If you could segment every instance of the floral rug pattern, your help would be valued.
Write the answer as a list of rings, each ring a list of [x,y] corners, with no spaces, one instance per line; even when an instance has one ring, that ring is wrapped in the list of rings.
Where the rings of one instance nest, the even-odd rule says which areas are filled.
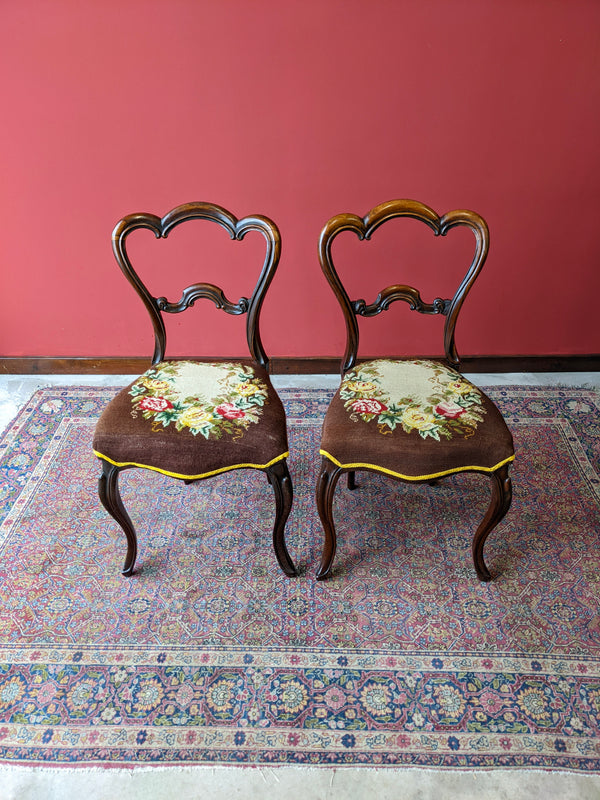
[[[38,391],[0,440],[0,762],[61,764],[296,763],[319,765],[416,765],[432,767],[535,767],[600,773],[600,396],[589,390],[517,387],[488,390],[513,431],[519,458],[512,472],[515,494],[512,510],[486,543],[486,559],[496,578],[487,585],[476,580],[469,552],[472,527],[488,505],[488,482],[476,475],[453,476],[436,487],[407,486],[379,475],[357,473],[358,490],[337,492],[338,552],[333,579],[314,581],[322,540],[313,498],[320,427],[331,394],[312,390],[280,390],[288,416],[295,498],[286,541],[302,575],[290,580],[279,571],[272,552],[273,494],[262,474],[248,469],[189,486],[149,471],[131,470],[123,476],[122,493],[139,535],[138,572],[130,579],[120,576],[125,537],[99,504],[96,492],[98,466],[90,448],[94,422],[116,390],[70,387]]]
[[[424,360],[402,361],[379,359],[362,363],[345,375],[340,388],[340,396],[353,420],[367,422],[376,421],[382,434],[390,433],[399,425],[407,434],[416,431],[421,438],[432,438],[439,442],[441,437],[450,438],[454,435],[470,436],[484,418],[485,410],[482,396],[478,389],[455,372],[438,363]]]

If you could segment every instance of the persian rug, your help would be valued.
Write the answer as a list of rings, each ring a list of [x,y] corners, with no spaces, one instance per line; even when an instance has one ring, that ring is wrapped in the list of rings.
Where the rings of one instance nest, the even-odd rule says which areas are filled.
[[[156,473],[132,469],[122,475],[122,494],[140,537],[137,571],[130,579],[119,574],[125,555],[125,536],[97,501],[98,462],[90,452],[94,423],[116,389],[61,387],[37,391],[0,440],[0,763],[69,765],[278,764],[558,769],[595,773],[600,767],[600,396],[592,390],[512,387],[489,389],[515,436],[517,459],[513,468],[513,508],[488,540],[484,554],[495,579],[486,585],[476,578],[470,554],[471,533],[489,504],[488,480],[478,475],[458,475],[434,487],[401,484],[377,474],[357,473],[359,488],[351,493],[340,481],[335,503],[339,545],[332,579],[315,582],[323,538],[314,503],[320,425],[331,393],[314,390],[280,390],[288,415],[295,502],[287,527],[287,545],[302,574],[290,580],[278,569],[270,542],[275,499],[262,473],[241,470],[189,486]]]

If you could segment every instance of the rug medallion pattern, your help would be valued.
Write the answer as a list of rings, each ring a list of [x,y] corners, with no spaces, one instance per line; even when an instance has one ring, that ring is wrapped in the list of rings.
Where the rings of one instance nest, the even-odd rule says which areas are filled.
[[[0,440],[0,760],[4,763],[103,764],[251,763],[337,765],[418,765],[432,767],[528,767],[600,772],[600,396],[591,390],[518,387],[487,389],[514,433],[517,455],[512,471],[515,494],[512,510],[486,543],[486,560],[496,579],[484,585],[475,577],[470,554],[471,531],[488,503],[488,482],[479,475],[457,475],[435,487],[406,485],[376,474],[358,473],[359,489],[350,493],[341,483],[336,496],[338,551],[333,579],[314,581],[323,539],[313,501],[320,427],[331,394],[310,390],[281,390],[289,421],[290,461],[296,499],[287,528],[287,545],[302,574],[290,580],[279,571],[272,552],[273,494],[262,473],[241,470],[189,486],[156,473],[135,469],[123,474],[122,494],[139,533],[137,574],[127,580],[119,574],[125,552],[124,536],[98,503],[96,488],[99,466],[90,449],[95,421],[116,390],[70,387],[38,391]]]

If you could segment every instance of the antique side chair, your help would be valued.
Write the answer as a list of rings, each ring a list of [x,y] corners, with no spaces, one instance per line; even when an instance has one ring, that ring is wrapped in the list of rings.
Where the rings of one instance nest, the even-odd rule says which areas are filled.
[[[285,412],[268,376],[268,360],[259,333],[259,319],[262,303],[278,264],[281,246],[280,235],[276,225],[264,216],[248,216],[239,220],[223,208],[209,203],[194,202],[179,206],[162,218],[146,213],[129,215],[119,222],[113,232],[113,251],[120,268],[147,308],[154,328],[155,348],[151,368],[125,388],[108,404],[97,424],[93,443],[94,453],[103,462],[98,491],[102,504],[123,530],[127,539],[127,553],[123,570],[125,576],[133,573],[137,550],[135,529],[121,499],[118,483],[119,475],[123,470],[136,467],[152,470],[190,483],[232,470],[250,468],[263,471],[274,490],[276,511],[273,538],[275,554],[281,568],[288,577],[297,574],[285,544],[284,528],[292,506],[293,490],[287,464],[288,449]],[[127,236],[137,229],[144,228],[165,239],[176,226],[191,220],[202,220],[217,223],[235,240],[241,241],[250,232],[260,232],[266,241],[266,256],[252,296],[232,303],[218,286],[208,283],[196,283],[184,289],[180,300],[176,302],[152,295],[132,265],[126,249]],[[218,308],[232,315],[247,314],[246,333],[251,359],[246,361],[165,360],[166,332],[163,313],[181,313],[200,299],[209,299]]]
[[[326,537],[317,579],[329,577],[337,547],[332,504],[339,475],[348,472],[348,488],[355,489],[355,470],[370,470],[404,481],[433,483],[447,476],[463,472],[483,473],[491,478],[491,503],[473,538],[472,551],[476,573],[483,582],[492,578],[483,558],[483,546],[489,534],[508,512],[512,496],[508,467],[514,459],[513,439],[498,409],[486,395],[461,375],[455,341],[455,325],[462,305],[487,257],[489,238],[487,223],[477,214],[464,210],[453,211],[440,218],[431,208],[413,200],[396,200],[377,206],[363,218],[350,213],[334,216],[320,233],[319,256],[322,269],[341,306],[346,323],[347,343],[343,362],[341,384],[325,415],[321,443],[322,462],[315,498]],[[332,241],[343,231],[353,231],[361,241],[369,238],[384,223],[404,216],[425,222],[437,237],[458,226],[466,226],[474,233],[476,245],[471,265],[452,299],[435,298],[432,303],[424,302],[418,290],[408,285],[388,285],[370,305],[362,299],[351,300],[333,264]],[[357,362],[359,337],[358,316],[372,317],[387,309],[395,300],[402,300],[419,313],[445,316],[444,335],[445,362],[421,359],[379,359]]]

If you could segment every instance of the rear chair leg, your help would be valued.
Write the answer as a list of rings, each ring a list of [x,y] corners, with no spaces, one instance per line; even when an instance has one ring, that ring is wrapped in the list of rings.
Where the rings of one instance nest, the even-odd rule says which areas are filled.
[[[483,547],[488,536],[491,532],[505,516],[510,507],[512,499],[512,486],[508,471],[508,464],[491,473],[492,489],[491,501],[485,516],[474,536],[472,544],[472,551],[475,569],[481,581],[489,581],[493,578],[484,561],[483,554]]]
[[[100,501],[106,510],[121,527],[127,537],[127,553],[122,573],[125,577],[133,574],[137,551],[137,538],[132,522],[123,505],[118,486],[118,477],[120,468],[102,459],[102,473],[99,479],[98,488]]]

